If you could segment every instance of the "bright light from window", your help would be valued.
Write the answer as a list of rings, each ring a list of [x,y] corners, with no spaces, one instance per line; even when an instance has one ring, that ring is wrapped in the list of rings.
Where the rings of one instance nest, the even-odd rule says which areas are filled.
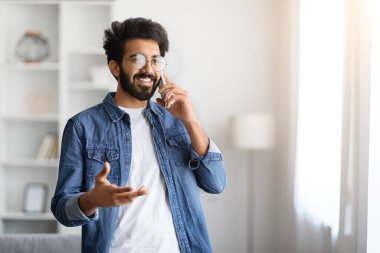
[[[370,136],[369,159],[368,191],[368,218],[367,249],[367,253],[376,253],[380,252],[380,246],[379,242],[380,234],[380,186],[380,157],[378,153],[380,149],[380,1],[373,1],[372,24],[372,43],[371,54],[372,58],[371,67],[371,91]]]
[[[299,78],[298,111],[296,164],[295,205],[298,215],[317,225],[329,226],[335,238],[337,234],[339,222],[340,182],[341,160],[342,98],[344,55],[344,31],[345,6],[343,0],[300,0],[299,41],[300,45],[299,54]]]

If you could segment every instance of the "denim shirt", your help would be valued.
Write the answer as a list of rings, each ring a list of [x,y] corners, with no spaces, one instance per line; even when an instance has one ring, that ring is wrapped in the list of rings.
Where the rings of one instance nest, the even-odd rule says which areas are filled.
[[[132,150],[131,131],[129,115],[116,106],[114,98],[115,93],[109,93],[101,103],[80,113],[68,120],[63,135],[57,186],[51,204],[52,212],[59,222],[66,226],[82,226],[82,252],[108,252],[118,219],[119,207],[105,208],[98,208],[93,216],[87,217],[79,208],[78,199],[83,193],[89,191],[95,186],[96,176],[103,168],[105,161],[109,161],[111,169],[108,178],[110,183],[120,186],[125,186],[129,175]],[[190,138],[182,122],[174,117],[171,113],[154,102],[150,100],[144,113],[150,124],[156,153],[167,190],[173,221],[181,252],[212,252],[199,195],[199,188],[209,193],[221,193],[226,183],[225,169],[221,153],[215,144],[210,139],[208,151],[204,156],[200,156],[193,150]]]

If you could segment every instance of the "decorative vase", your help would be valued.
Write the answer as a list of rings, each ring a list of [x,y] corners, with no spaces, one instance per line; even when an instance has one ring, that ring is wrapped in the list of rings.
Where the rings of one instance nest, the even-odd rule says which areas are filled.
[[[44,59],[49,55],[49,50],[50,52],[48,41],[40,32],[36,31],[26,31],[22,38],[19,41],[16,47],[16,52],[17,56],[24,60],[26,62],[39,62]]]

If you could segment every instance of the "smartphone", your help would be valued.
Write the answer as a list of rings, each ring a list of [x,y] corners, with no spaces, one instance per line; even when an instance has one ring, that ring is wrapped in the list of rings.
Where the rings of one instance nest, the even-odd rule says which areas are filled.
[[[161,72],[160,77],[159,84],[158,85],[160,89],[165,85],[166,85],[166,83],[163,72]]]
[[[163,72],[161,72],[160,79],[158,85],[159,89],[161,89],[165,84],[166,86],[166,83]],[[162,99],[164,100],[165,91],[164,91],[160,94]],[[166,106],[166,102],[164,102],[165,104],[165,108]]]

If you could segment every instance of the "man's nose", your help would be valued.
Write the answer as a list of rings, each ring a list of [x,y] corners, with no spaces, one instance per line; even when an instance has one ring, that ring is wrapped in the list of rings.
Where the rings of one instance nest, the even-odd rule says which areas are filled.
[[[141,70],[145,73],[152,74],[154,74],[155,73],[153,68],[152,65],[151,61],[146,61],[146,63]]]

